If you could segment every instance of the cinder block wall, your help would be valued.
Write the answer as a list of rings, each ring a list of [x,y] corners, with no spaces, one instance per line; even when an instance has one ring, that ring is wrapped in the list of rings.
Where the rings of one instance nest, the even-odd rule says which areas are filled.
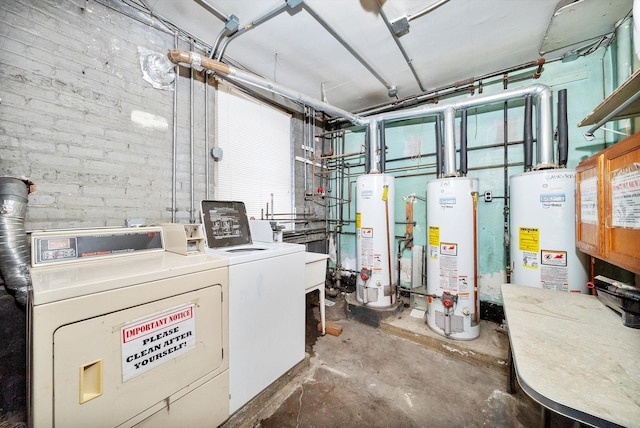
[[[1,175],[26,176],[36,183],[37,191],[30,195],[26,225],[28,230],[75,227],[122,226],[125,218],[141,218],[152,224],[172,220],[174,92],[155,88],[142,77],[138,47],[164,53],[176,45],[174,34],[154,28],[95,2],[51,0],[21,1],[3,1],[0,5],[0,163]],[[180,222],[189,222],[192,218],[192,185],[195,203],[205,197],[205,167],[212,159],[206,154],[204,127],[204,76],[196,71],[193,89],[193,129],[191,125],[191,93],[190,70],[182,68],[178,84],[176,182],[175,219]],[[213,93],[215,89],[210,83],[209,114],[213,117]],[[179,39],[179,49],[190,49],[189,42]],[[194,158],[191,171],[191,141],[192,137]]]

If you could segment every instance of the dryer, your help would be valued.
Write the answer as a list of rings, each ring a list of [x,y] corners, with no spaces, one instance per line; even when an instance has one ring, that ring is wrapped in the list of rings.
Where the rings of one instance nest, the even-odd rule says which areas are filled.
[[[228,276],[226,260],[203,254],[187,256],[165,252],[161,228],[136,228],[32,233],[32,290],[28,306],[29,334],[29,422],[32,427],[71,426],[216,426],[228,419]]]
[[[305,358],[305,246],[298,244],[253,241],[244,203],[231,201],[202,201],[201,206],[206,239],[206,253],[226,258],[228,262],[229,278],[229,363],[230,414],[233,414],[264,389]]]

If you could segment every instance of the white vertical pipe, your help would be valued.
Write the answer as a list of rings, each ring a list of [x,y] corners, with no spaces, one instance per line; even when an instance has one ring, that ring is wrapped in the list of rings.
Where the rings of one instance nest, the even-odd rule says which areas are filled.
[[[176,76],[174,82],[173,107],[173,130],[172,153],[172,189],[171,212],[171,222],[175,223],[176,219],[177,191],[177,139],[178,129],[177,120],[178,98],[178,83],[180,76],[179,67],[176,67]],[[178,49],[178,35],[177,31],[174,35],[174,43],[175,49]]]
[[[194,175],[195,177],[194,168],[194,94],[194,70],[192,67],[190,70],[190,128],[189,132],[190,138],[190,211],[190,223],[195,223],[195,219],[194,212],[195,208],[194,199]],[[193,52],[195,42],[191,41],[191,49]]]

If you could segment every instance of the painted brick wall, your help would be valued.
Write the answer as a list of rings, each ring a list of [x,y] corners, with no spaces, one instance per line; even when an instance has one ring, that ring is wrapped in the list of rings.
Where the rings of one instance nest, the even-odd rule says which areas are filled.
[[[27,176],[37,184],[37,191],[30,195],[26,226],[28,230],[48,228],[122,226],[125,218],[144,218],[148,223],[171,222],[174,103],[174,92],[157,89],[143,79],[137,47],[164,53],[175,46],[174,35],[151,27],[93,1],[75,0],[0,1],[0,175]],[[206,154],[204,128],[204,77],[197,72],[194,81],[194,125],[191,129],[190,70],[183,69],[178,83],[176,221],[190,222],[192,176],[195,203],[205,197],[205,165],[212,160]],[[193,128],[194,149],[193,174],[191,170],[190,134]],[[189,49],[189,43],[181,40],[178,48]],[[211,116],[214,104],[209,103]],[[210,87],[210,102],[214,88]]]

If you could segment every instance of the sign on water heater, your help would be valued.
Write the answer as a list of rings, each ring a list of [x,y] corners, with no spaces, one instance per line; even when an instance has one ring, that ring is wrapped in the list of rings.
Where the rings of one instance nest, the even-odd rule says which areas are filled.
[[[143,319],[136,320],[123,326],[121,330],[122,376],[124,382],[177,357],[196,347],[195,314],[195,304],[190,304],[152,315]]]

